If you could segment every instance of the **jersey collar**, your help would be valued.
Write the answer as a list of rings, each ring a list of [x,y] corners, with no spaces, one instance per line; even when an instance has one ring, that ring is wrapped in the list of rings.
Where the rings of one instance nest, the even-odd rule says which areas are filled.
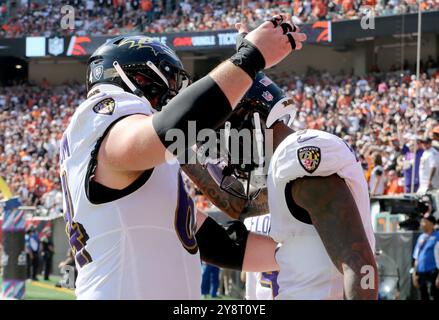
[[[88,92],[87,97],[88,98],[89,98],[94,95],[101,92],[124,92],[124,91],[121,87],[111,84],[99,84],[95,86]]]

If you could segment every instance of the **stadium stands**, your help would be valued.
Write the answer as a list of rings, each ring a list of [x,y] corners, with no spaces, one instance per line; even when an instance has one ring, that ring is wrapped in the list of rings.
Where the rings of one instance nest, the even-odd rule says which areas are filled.
[[[69,121],[70,117],[85,95],[83,86],[73,85],[58,87],[49,87],[47,83],[41,86],[24,85],[0,88],[0,131],[4,134],[0,135],[0,171],[14,194],[18,195],[22,201],[23,205],[43,205],[52,214],[59,213],[62,206],[60,190],[58,168],[59,140]]]
[[[0,38],[7,38],[37,35],[51,36],[72,35],[115,35],[133,32],[160,33],[166,32],[197,31],[227,29],[233,28],[235,23],[243,18],[252,26],[256,25],[279,12],[287,12],[295,16],[295,23],[309,23],[321,20],[331,20],[336,21],[361,18],[371,12],[376,16],[381,16],[416,12],[418,7],[416,0],[296,0],[274,1],[261,0],[257,1],[219,0],[210,1],[176,0],[75,0],[66,1],[54,0],[52,1],[32,1],[30,6],[26,5],[28,1],[0,1]],[[69,3],[75,10],[75,28],[71,30],[62,30],[59,23],[61,16],[61,6]],[[422,10],[439,10],[439,2],[434,0],[422,0]],[[240,7],[244,2],[244,9]]]

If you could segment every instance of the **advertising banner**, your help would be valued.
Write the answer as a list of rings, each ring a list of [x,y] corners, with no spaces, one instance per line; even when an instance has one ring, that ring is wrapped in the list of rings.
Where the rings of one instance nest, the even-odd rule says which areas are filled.
[[[12,199],[2,200],[0,203],[3,213],[2,233],[3,237],[3,253],[1,259],[1,263],[3,271],[2,293],[2,297],[6,299],[23,299],[25,291],[25,282],[27,277],[26,270],[27,260],[26,262],[25,241],[25,215],[24,211],[19,209],[21,204],[18,198],[10,198]]]

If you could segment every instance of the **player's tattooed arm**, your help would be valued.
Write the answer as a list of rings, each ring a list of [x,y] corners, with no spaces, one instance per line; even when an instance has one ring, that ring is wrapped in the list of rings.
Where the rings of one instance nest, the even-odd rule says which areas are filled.
[[[240,219],[244,219],[250,217],[262,215],[267,214],[269,213],[268,200],[268,193],[267,188],[263,188],[255,199],[246,201],[246,205],[241,213]]]
[[[249,201],[236,197],[222,190],[212,177],[208,173],[206,169],[200,164],[181,165],[181,168],[211,202],[222,211],[235,219],[241,219],[252,216],[262,215],[268,213],[268,207],[266,190],[262,190],[260,194],[256,199]]]
[[[344,276],[344,293],[346,299],[377,299],[378,281],[378,273],[373,252],[369,244],[356,203],[346,183],[337,175],[326,177],[306,177],[293,181],[291,193],[296,204],[307,210],[328,254],[336,267]]]

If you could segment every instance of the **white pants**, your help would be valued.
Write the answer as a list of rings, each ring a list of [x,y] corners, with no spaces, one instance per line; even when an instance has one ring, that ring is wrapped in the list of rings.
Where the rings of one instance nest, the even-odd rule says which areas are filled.
[[[276,254],[276,259],[280,267],[280,271],[278,276],[279,294],[276,298],[278,300],[332,300],[343,299],[343,275],[336,268],[329,257],[319,236],[315,235],[292,237],[284,242]]]

